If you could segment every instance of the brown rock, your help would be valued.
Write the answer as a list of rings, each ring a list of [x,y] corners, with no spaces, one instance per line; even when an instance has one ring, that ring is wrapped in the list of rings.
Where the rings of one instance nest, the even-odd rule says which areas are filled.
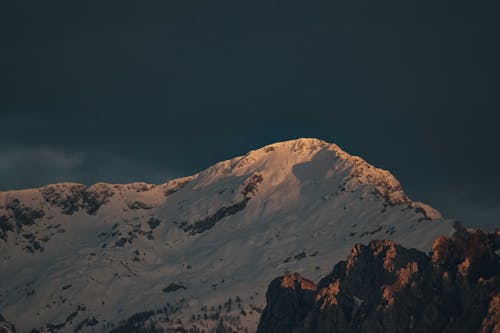
[[[293,327],[300,324],[303,320],[309,309],[314,304],[314,295],[316,291],[316,286],[312,281],[301,278],[299,274],[295,273],[296,274],[283,276],[272,281],[268,289],[266,297],[268,305],[262,314],[260,323],[257,332],[262,333],[287,333],[291,332]]]
[[[259,325],[259,332],[407,332],[493,332],[500,333],[500,268],[498,252],[500,245],[500,232],[490,233],[478,230],[469,230],[456,234],[453,238],[439,237],[435,242],[430,256],[416,250],[404,248],[391,241],[373,241],[367,245],[356,244],[347,260],[336,264],[332,273],[321,280],[315,289],[312,282],[304,284],[305,279],[297,275],[278,278],[271,283],[267,295],[267,305]]]

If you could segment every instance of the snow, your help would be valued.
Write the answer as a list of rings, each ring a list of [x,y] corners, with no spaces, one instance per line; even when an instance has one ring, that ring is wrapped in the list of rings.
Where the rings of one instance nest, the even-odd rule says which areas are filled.
[[[108,191],[107,201],[92,215],[81,208],[70,215],[63,214],[61,208],[47,203],[40,189],[0,192],[0,215],[10,215],[6,205],[15,197],[26,207],[43,210],[45,214],[32,225],[23,227],[20,233],[8,232],[6,242],[0,239],[0,312],[22,332],[51,323],[62,323],[80,305],[86,306],[62,331],[69,331],[86,318],[96,317],[100,324],[81,331],[109,331],[108,323],[117,323],[135,313],[164,307],[166,302],[179,305],[181,309],[168,317],[182,320],[183,326],[214,327],[219,321],[192,320],[192,315],[203,314],[201,307],[207,306],[206,313],[218,312],[218,306],[238,296],[246,316],[235,305],[228,313],[240,319],[239,329],[255,330],[259,317],[257,309],[265,307],[265,290],[272,279],[287,272],[299,272],[315,281],[329,272],[334,264],[347,256],[354,244],[375,239],[392,239],[406,246],[428,251],[437,235],[452,235],[452,221],[444,220],[436,210],[424,204],[411,201],[404,193],[398,181],[387,171],[375,168],[360,158],[348,154],[335,145],[316,139],[299,139],[269,145],[233,159],[221,162],[195,175],[158,185],[140,183],[124,184],[97,184],[85,189],[90,192]],[[29,233],[34,234],[36,239],[49,238],[43,245],[43,252],[28,253],[23,249],[30,241],[22,236]],[[210,229],[194,235],[184,232],[180,225],[193,225],[202,221],[216,221]],[[52,184],[63,198],[79,183]],[[257,174],[263,178],[254,191],[245,193],[249,179]],[[161,291],[172,283],[181,284],[187,288],[168,293]],[[129,202],[142,202],[151,209],[130,209]],[[152,217],[162,222],[152,230],[147,223]],[[151,318],[159,323],[161,314]],[[124,237],[123,246],[116,246]]]

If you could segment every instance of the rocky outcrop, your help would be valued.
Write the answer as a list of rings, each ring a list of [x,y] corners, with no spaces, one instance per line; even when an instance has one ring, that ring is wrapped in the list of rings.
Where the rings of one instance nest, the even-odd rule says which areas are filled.
[[[194,177],[192,176],[187,176],[189,177],[185,177],[173,180],[161,185],[163,189],[164,193],[165,198],[166,197],[178,191],[188,184]]]
[[[245,209],[250,199],[247,197],[241,201],[232,205],[228,206],[224,206],[220,208],[214,213],[202,219],[189,224],[184,221],[175,224],[184,231],[190,234],[191,236],[202,233],[206,231],[211,229],[215,224],[224,218],[235,214]]]
[[[280,332],[290,332],[304,320],[309,310],[314,305],[314,297],[317,286],[311,281],[301,277],[297,272],[296,274],[283,276],[272,281],[268,289],[266,296],[268,306],[262,315],[258,331],[263,333]]]
[[[330,274],[323,278],[316,288],[311,282],[306,289],[300,287],[303,280],[299,275],[282,277],[271,282],[267,294],[267,305],[261,318],[258,332],[448,332],[500,332],[500,231],[489,233],[482,231],[461,229],[452,237],[440,237],[435,240],[432,252],[428,255],[414,249],[407,249],[391,241],[383,240],[372,241],[367,245],[356,244],[347,260],[338,263]]]
[[[53,206],[60,207],[63,214],[70,215],[80,210],[84,211],[91,215],[95,214],[100,207],[109,201],[109,198],[114,194],[110,184],[99,183],[87,188],[85,185],[73,183],[64,183],[60,184],[49,185],[40,189],[40,192],[47,203]]]
[[[191,236],[202,233],[212,228],[218,222],[224,218],[235,214],[245,209],[250,199],[255,196],[258,190],[258,185],[263,182],[263,177],[259,174],[254,174],[247,179],[243,184],[243,189],[240,191],[244,198],[240,201],[228,206],[224,206],[220,208],[212,214],[204,218],[191,223],[185,221],[179,222],[175,222],[176,225],[184,231],[190,234]]]
[[[130,209],[135,210],[143,209],[141,210],[149,210],[153,208],[154,208],[154,206],[150,204],[140,201],[133,201],[127,203],[127,207]]]

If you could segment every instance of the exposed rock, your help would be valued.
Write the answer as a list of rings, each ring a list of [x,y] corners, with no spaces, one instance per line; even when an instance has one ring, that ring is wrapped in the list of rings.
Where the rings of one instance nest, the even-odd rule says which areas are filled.
[[[497,294],[492,297],[488,308],[488,312],[482,323],[481,330],[480,332],[483,333],[491,332],[496,333],[500,332],[500,294]]]
[[[36,220],[41,218],[45,215],[44,211],[40,209],[36,209],[24,206],[18,199],[13,199],[7,203],[6,207],[7,211],[11,212],[10,218],[15,222],[18,232],[24,226],[30,226],[34,224]],[[5,217],[2,218],[3,224],[2,230],[5,232],[8,230],[12,230],[12,224],[10,224]]]
[[[14,231],[14,226],[11,222],[7,216],[3,215],[1,216],[0,217],[0,239],[2,239],[5,241],[7,240],[7,236],[9,231]]]
[[[181,222],[175,222],[176,225],[183,230],[191,235],[202,233],[210,229],[218,222],[224,218],[235,214],[246,208],[250,199],[255,196],[258,190],[258,184],[263,183],[263,177],[259,174],[255,174],[246,179],[242,186],[241,194],[244,196],[244,199],[234,204],[222,207],[212,214],[204,218],[194,222],[189,223],[185,221]]]
[[[0,333],[16,333],[16,331],[15,326],[10,323],[0,314]]]
[[[60,207],[63,213],[67,215],[72,215],[74,212],[79,210],[83,205],[83,198],[86,187],[81,184],[58,184],[54,185],[49,185],[39,190],[46,202],[53,206]]]
[[[215,213],[193,223],[189,224],[186,222],[176,223],[180,228],[191,235],[195,235],[203,232],[210,229],[219,221],[228,216],[233,215],[246,208],[247,204],[250,199],[251,198],[247,197],[245,199],[237,203],[230,206],[225,206],[218,209]]]
[[[263,179],[262,175],[258,174],[254,174],[245,181],[244,186],[241,192],[243,196],[248,197],[255,195],[258,189],[258,184],[262,183]]]
[[[109,199],[115,194],[110,184],[103,183],[99,183],[89,187],[84,193],[84,203],[83,207],[89,215],[94,215],[99,209],[102,206],[109,202]]]
[[[344,191],[351,191],[360,185],[365,184],[369,184],[373,186],[373,192],[383,198],[386,206],[393,206],[401,204],[412,204],[411,200],[405,194],[401,185],[397,179],[388,171],[376,168],[365,161],[361,158],[354,156],[346,157],[344,151],[336,151],[339,155],[344,157],[352,163],[352,170],[349,176],[345,179],[341,189]]]
[[[162,221],[156,218],[150,218],[147,222],[147,223],[149,226],[151,230],[152,230],[159,226],[161,222]]]
[[[439,211],[426,204],[419,202],[414,202],[410,205],[415,209],[416,212],[420,212],[424,217],[424,219],[428,219],[433,220],[442,218],[442,216]]]
[[[99,183],[87,188],[85,185],[73,183],[64,183],[62,184],[49,185],[40,189],[40,192],[46,202],[53,206],[60,207],[63,213],[67,215],[71,215],[75,212],[82,210],[86,211],[90,215],[95,214],[100,207],[109,201],[109,198],[114,194],[110,184]]]
[[[185,290],[187,289],[184,285],[180,284],[172,283],[167,286],[167,287],[163,289],[163,292],[167,293],[174,292],[180,290]]]
[[[157,185],[145,183],[143,182],[135,182],[137,183],[133,183],[126,185],[129,187],[139,193],[142,192],[146,192],[154,189]]]
[[[193,178],[193,176],[189,176],[170,181],[162,185],[162,186],[164,190],[164,196],[166,197],[178,191],[188,184]]]
[[[467,233],[458,233],[453,237],[440,237],[435,240],[430,256],[414,249],[406,249],[391,241],[373,241],[366,245],[356,244],[347,260],[339,262],[333,269],[332,273],[322,279],[315,289],[311,283],[306,293],[298,284],[302,279],[296,275],[294,280],[288,276],[274,280],[268,288],[266,308],[260,322],[258,332],[434,332],[500,332],[500,266],[498,252],[500,245],[500,232],[492,233],[470,229]]]
[[[267,303],[268,305],[262,314],[259,326],[258,331],[262,333],[269,332],[291,332],[293,328],[302,323],[308,313],[310,308],[314,305],[314,298],[316,289],[316,285],[311,281],[301,277],[297,272],[296,274],[283,276],[272,281],[266,294]]]
[[[144,210],[148,210],[154,208],[154,206],[140,201],[135,201],[127,203],[128,208],[134,210],[142,209]]]

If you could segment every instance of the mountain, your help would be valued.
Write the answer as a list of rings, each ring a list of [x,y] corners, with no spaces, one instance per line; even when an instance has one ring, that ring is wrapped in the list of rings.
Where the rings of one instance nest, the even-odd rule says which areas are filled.
[[[372,166],[359,157],[349,155],[334,144],[315,139],[300,139],[269,145],[236,158],[218,163],[197,174],[158,185],[141,183],[123,184],[96,184],[89,187],[74,183],[55,184],[36,189],[0,192],[0,313],[22,333],[35,329],[43,331],[119,332],[173,330],[179,328],[194,331],[255,331],[265,302],[265,294],[269,281],[288,272],[299,272],[316,281],[334,263],[344,258],[355,244],[378,239],[391,239],[405,246],[429,252],[434,239],[441,235],[450,236],[455,231],[453,221],[443,219],[437,211],[427,205],[408,199],[398,181],[388,172]]]
[[[407,249],[389,240],[375,240],[366,245],[356,244],[347,260],[337,263],[330,274],[321,279],[317,285],[297,274],[281,276],[271,283],[267,292],[267,304],[260,321],[258,333],[297,333],[302,332],[333,333],[337,332],[348,333],[407,332],[436,333],[446,332],[461,333],[487,333],[500,332],[500,231],[489,233],[478,230],[456,232],[455,237],[439,237],[434,243],[432,253],[428,255],[415,249]]]

